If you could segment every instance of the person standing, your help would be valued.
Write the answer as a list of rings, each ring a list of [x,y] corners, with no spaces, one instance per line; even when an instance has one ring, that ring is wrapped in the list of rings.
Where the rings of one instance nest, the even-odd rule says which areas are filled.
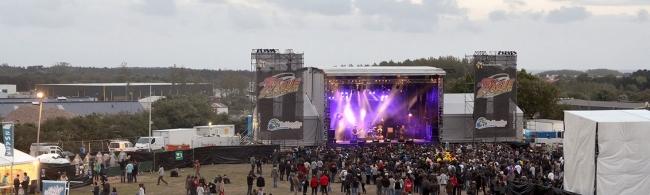
[[[444,172],[440,174],[438,180],[438,184],[439,182],[440,188],[441,190],[445,190],[447,189],[447,185],[449,178]],[[450,191],[445,192],[449,194],[452,192]]]
[[[85,158],[86,153],[86,149],[83,145],[83,143],[80,148],[80,156],[81,158]]]
[[[8,181],[9,177],[9,173],[7,173],[3,176],[2,181],[2,186],[7,186],[9,185]],[[7,193],[7,189],[5,188],[6,189],[2,189],[2,191],[3,195],[6,195]]]
[[[302,187],[303,195],[306,195],[307,193],[307,191],[309,187],[309,182],[306,175],[304,176],[302,176]]]
[[[286,165],[284,160],[280,160],[279,167],[279,177],[280,181],[284,181],[285,169],[285,167]],[[286,179],[289,180],[289,178]]]
[[[198,185],[197,188],[197,195],[204,195],[206,190],[205,189],[203,186],[204,185]]]
[[[320,178],[320,186],[321,194],[328,194],[329,188],[329,182],[330,180],[327,173],[323,173]]]
[[[257,169],[259,174],[262,174],[262,161],[261,159],[257,159],[256,162]]]
[[[126,181],[126,161],[124,160],[120,160],[119,163],[121,175],[120,176],[120,183],[125,183]]]
[[[299,180],[295,173],[291,173],[290,177],[287,178],[289,178],[290,186],[290,192],[294,192],[294,195],[298,195],[296,194],[300,191],[300,187]]]
[[[261,174],[257,177],[256,186],[257,186],[259,195],[264,195],[265,180],[263,176]]]
[[[310,182],[311,191],[311,195],[317,195],[317,190],[319,186],[319,182],[317,177],[315,176],[317,175],[312,175]]]
[[[201,165],[199,161],[200,160],[195,160],[193,166],[194,164],[194,168],[195,176],[200,177],[200,169]]]
[[[353,195],[360,195],[358,194],[359,184],[360,182],[357,177],[353,176],[351,177],[349,183],[350,181],[351,191],[349,193]]]
[[[163,179],[164,173],[165,175],[164,168],[162,165],[159,168],[158,173],[159,177],[158,178],[157,185],[161,185],[160,184],[161,181],[165,183],[167,186],[168,184],[168,182],[167,182]]]
[[[107,182],[103,182],[102,185],[102,195],[109,195],[110,193],[110,184]]]
[[[25,194],[29,194],[29,190],[28,187],[29,189],[30,178],[27,174],[25,171],[23,180],[22,184],[21,184]]]
[[[98,182],[94,182],[93,189],[92,191],[93,195],[100,195],[100,188],[98,184],[96,183]]]
[[[186,195],[190,195],[191,193],[192,180],[190,176],[188,174],[185,181],[185,183]]]
[[[273,180],[273,188],[277,188],[278,177],[279,177],[278,169],[277,167],[273,167],[272,171],[271,172],[271,176]]]
[[[253,191],[252,191],[254,179],[255,179],[253,172],[253,171],[252,169],[247,177],[247,195],[253,195]]]
[[[139,186],[138,190],[138,194],[136,195],[145,195],[146,190],[144,186],[144,184],[140,183]]]
[[[138,182],[137,177],[139,173],[139,166],[138,162],[134,160],[133,168],[132,173],[133,180],[136,184]]]
[[[21,175],[17,174],[13,181],[14,191],[15,195],[18,195],[20,188],[20,182],[19,178],[20,176]]]
[[[225,195],[225,186],[224,179],[222,178],[220,178],[217,183],[217,195]]]
[[[129,162],[126,166],[125,168],[126,170],[127,178],[127,182],[129,183],[133,182],[133,171],[134,167],[132,163],[133,162]]]

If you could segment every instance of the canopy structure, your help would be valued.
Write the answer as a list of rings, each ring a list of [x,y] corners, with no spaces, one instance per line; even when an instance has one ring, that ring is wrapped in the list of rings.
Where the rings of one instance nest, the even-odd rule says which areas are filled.
[[[650,143],[648,139],[650,135],[650,111],[644,110],[608,110],[604,111],[565,111],[564,154],[565,161],[564,172],[564,188],[569,191],[584,194],[650,194]]]
[[[28,154],[23,152],[19,150],[14,149],[14,156],[10,157],[4,156],[6,150],[4,144],[0,143],[0,175],[12,174],[10,178],[14,178],[17,175],[21,175],[21,180],[25,171],[31,179],[38,179],[38,172],[39,168],[38,167],[39,163],[36,159]]]

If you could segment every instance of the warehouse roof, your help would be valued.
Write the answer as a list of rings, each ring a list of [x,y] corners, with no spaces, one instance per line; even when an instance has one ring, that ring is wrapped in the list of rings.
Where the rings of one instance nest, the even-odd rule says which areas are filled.
[[[47,103],[47,102],[43,104],[43,116],[46,120],[50,117],[58,117],[56,116],[67,118],[75,116],[82,116],[89,115],[94,113],[99,114],[137,113],[144,110],[142,105],[138,102],[53,102]],[[4,117],[8,120],[10,119],[14,121],[29,122],[36,121],[38,116],[38,106],[31,103],[0,103],[0,116]]]
[[[128,86],[157,86],[176,85],[184,85],[205,84],[209,84],[207,83],[67,83],[65,84],[38,84],[36,85],[47,86]]]

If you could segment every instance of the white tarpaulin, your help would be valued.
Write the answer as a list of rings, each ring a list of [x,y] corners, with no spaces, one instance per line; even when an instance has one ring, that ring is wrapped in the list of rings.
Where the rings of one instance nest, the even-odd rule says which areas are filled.
[[[565,111],[564,153],[565,162],[564,171],[564,186],[566,190],[582,194],[597,194],[650,194],[650,111],[644,110],[610,110],[606,111]],[[598,147],[598,154],[595,152]]]

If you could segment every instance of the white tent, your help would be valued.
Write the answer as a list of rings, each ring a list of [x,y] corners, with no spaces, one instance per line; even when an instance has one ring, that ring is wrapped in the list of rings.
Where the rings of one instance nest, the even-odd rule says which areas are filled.
[[[644,110],[608,110],[604,111],[565,111],[564,153],[565,162],[564,171],[564,188],[569,191],[584,194],[650,194],[650,136],[650,111]]]
[[[38,163],[35,158],[26,153],[19,150],[14,149],[13,153],[13,158],[5,156],[5,145],[0,142],[0,175],[4,175],[6,173],[10,173],[14,174],[9,178],[13,178],[16,174],[20,174],[22,178],[23,172],[27,172],[31,179],[37,178],[38,170]],[[13,162],[13,170],[12,167],[12,160]]]

